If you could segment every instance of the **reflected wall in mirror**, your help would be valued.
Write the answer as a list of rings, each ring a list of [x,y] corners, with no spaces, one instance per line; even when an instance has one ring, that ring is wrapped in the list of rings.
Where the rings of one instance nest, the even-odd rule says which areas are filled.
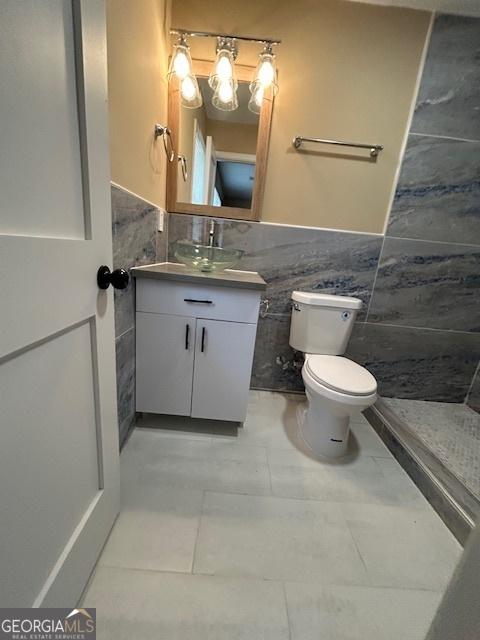
[[[171,78],[169,88],[169,125],[172,131],[174,147],[179,161],[171,163],[168,169],[168,209],[172,211],[253,220],[258,220],[263,192],[272,106],[272,96],[265,96],[259,115],[247,109],[251,95],[249,85],[254,73],[254,68],[236,66],[238,107],[231,111],[221,110],[212,104],[213,91],[208,82],[208,70],[212,64],[194,60],[194,67],[203,101],[203,106],[191,110],[181,105],[177,79]]]

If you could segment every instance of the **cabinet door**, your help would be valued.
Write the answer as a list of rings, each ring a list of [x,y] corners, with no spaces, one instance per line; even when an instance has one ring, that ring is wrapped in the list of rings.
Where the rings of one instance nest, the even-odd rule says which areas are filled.
[[[192,417],[243,422],[246,416],[256,330],[256,324],[250,324],[198,319],[196,331],[196,348],[192,400]]]
[[[195,338],[195,318],[137,312],[136,317],[136,405],[137,411],[181,415],[190,415]]]

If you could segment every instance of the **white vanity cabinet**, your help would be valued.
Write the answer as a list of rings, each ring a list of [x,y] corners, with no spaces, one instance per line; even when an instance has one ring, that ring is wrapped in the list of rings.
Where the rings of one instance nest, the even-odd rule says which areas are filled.
[[[260,300],[261,290],[220,286],[201,283],[185,283],[137,276],[136,347],[136,409],[141,412],[181,415],[197,418],[243,422],[246,414]]]

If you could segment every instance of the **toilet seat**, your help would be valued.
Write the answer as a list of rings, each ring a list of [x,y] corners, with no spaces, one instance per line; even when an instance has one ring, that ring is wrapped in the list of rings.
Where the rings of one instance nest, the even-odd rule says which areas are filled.
[[[376,393],[377,385],[375,378],[367,369],[348,359],[340,356],[324,355],[308,355],[305,362],[305,371],[314,382],[331,391],[344,395],[358,397],[366,397]]]

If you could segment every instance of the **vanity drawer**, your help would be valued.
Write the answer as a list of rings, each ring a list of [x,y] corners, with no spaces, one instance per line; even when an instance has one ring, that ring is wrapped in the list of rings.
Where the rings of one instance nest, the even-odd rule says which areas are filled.
[[[195,317],[199,318],[223,320],[248,323],[257,323],[259,310],[260,292],[255,290],[223,287],[162,281],[151,279],[142,279],[138,278],[136,284],[136,311],[144,312]]]

